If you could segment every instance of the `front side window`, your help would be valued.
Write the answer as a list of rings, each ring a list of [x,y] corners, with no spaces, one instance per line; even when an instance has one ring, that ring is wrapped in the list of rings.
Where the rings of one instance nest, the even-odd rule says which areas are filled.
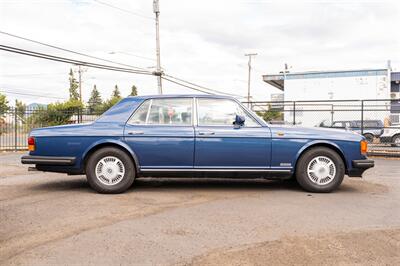
[[[235,119],[236,115],[245,116],[245,127],[256,127],[260,126],[252,117],[247,114],[239,104],[232,100],[228,99],[216,99],[198,98],[198,122],[199,126],[232,126]]]
[[[160,125],[192,125],[192,98],[170,98],[168,99],[154,99],[148,100],[142,104],[132,117],[129,122],[131,124]]]

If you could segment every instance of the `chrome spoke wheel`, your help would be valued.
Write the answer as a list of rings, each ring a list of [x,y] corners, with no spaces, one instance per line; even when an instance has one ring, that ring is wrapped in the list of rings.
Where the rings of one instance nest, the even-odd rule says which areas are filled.
[[[336,167],[333,161],[329,158],[325,156],[317,156],[310,160],[310,161],[307,167],[307,175],[310,180],[314,183],[318,185],[326,185],[330,183],[334,180],[336,173]]]
[[[95,170],[96,178],[103,184],[108,186],[115,185],[122,181],[123,178],[125,174],[125,167],[121,160],[120,161],[117,157],[111,156],[101,158],[96,165]]]

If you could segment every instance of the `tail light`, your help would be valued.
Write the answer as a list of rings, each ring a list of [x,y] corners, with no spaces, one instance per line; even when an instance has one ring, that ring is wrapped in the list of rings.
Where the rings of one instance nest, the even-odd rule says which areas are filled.
[[[360,143],[360,150],[361,154],[364,154],[364,156],[367,152],[368,148],[368,144],[366,140],[362,140]]]
[[[28,150],[31,151],[35,151],[35,138],[33,137],[29,137],[28,140]]]

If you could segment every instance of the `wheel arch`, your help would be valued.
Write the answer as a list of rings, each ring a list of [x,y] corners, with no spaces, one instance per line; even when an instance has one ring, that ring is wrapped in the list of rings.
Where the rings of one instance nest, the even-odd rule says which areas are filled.
[[[300,149],[296,156],[296,158],[294,168],[294,172],[297,168],[297,165],[298,161],[303,154],[309,150],[316,147],[325,147],[333,150],[338,153],[338,154],[341,158],[345,166],[345,171],[347,174],[349,168],[343,151],[338,145],[332,142],[324,141],[316,141],[314,142],[308,143],[308,145],[303,146],[302,149]]]
[[[91,154],[100,149],[106,147],[114,147],[119,149],[125,152],[130,156],[135,167],[136,173],[138,173],[140,168],[138,159],[135,153],[131,150],[129,146],[122,142],[115,140],[102,140],[102,141],[92,144],[83,154],[81,163],[81,167],[84,172],[86,170],[85,169],[87,161]]]

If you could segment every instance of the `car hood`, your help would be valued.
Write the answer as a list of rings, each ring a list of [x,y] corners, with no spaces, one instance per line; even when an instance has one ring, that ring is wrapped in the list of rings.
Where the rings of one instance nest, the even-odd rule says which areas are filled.
[[[348,130],[327,128],[305,127],[298,126],[280,125],[269,125],[273,137],[279,136],[285,138],[300,138],[315,139],[338,140],[356,141],[360,141],[365,138],[358,133]]]

